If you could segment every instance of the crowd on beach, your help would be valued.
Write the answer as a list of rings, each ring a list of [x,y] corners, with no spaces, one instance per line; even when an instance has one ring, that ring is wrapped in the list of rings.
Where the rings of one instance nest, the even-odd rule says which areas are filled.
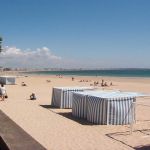
[[[89,85],[92,86],[96,86],[100,85],[102,87],[112,86],[113,85],[111,81],[109,85],[105,80],[104,82],[103,78],[101,82],[97,81],[94,81],[94,83]],[[90,80],[81,80],[78,82],[93,82]],[[72,79],[72,81],[73,81],[73,80]]]
[[[104,81],[104,80],[103,78],[101,82],[97,81],[94,81],[93,84],[91,83],[90,86],[97,86],[106,87],[114,85],[113,84],[111,81],[108,85],[108,82]],[[81,79],[79,82],[92,82],[92,80],[85,79]],[[56,75],[56,77],[60,78],[64,78],[63,77],[62,75]],[[74,81],[75,79],[75,77],[71,77],[71,80]],[[49,80],[47,80],[47,82],[52,82]]]
[[[111,81],[109,85],[105,80],[104,82],[103,78],[101,82],[97,81],[93,81],[89,79],[82,79],[78,82],[84,82],[82,83],[86,82],[90,82],[90,84],[91,82],[90,86],[99,86],[103,87],[112,86],[113,85]],[[0,92],[0,96],[3,101],[6,97],[9,97],[5,95],[8,95],[6,94],[6,89],[5,89],[4,85],[1,85],[1,87],[0,91],[5,91],[5,92]],[[30,97],[29,95],[30,99],[31,100],[36,100],[37,98],[35,94],[36,93],[31,93]],[[23,83],[22,81],[21,86],[27,86],[27,85],[24,81]],[[63,77],[62,75],[56,75],[56,77],[60,78],[64,78]],[[50,83],[52,81],[48,79],[48,80],[45,81],[48,83]],[[71,77],[71,80],[74,81],[75,79],[75,77]],[[92,81],[94,83],[91,83]],[[4,94],[1,94],[2,93]]]
[[[63,75],[60,74],[55,76],[58,76],[56,77],[63,78]]]

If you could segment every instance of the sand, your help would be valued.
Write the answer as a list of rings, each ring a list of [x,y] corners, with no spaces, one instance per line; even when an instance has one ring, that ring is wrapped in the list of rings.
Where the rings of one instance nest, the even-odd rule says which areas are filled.
[[[51,101],[52,87],[57,86],[88,86],[95,81],[101,82],[102,77],[75,77],[75,81],[71,81],[71,77],[67,77],[59,78],[55,76],[42,76],[35,75],[26,77],[24,76],[16,78],[16,85],[6,85],[7,92],[9,97],[4,101],[0,101],[0,106],[1,110],[5,113],[21,127],[48,150],[128,150],[143,146],[150,145],[150,98],[138,98],[136,106],[136,123],[133,127],[134,130],[131,136],[129,133],[130,129],[129,125],[120,126],[106,125],[93,125],[80,121],[74,120],[74,118],[70,116],[71,109],[58,109],[50,108]],[[146,78],[133,78],[103,77],[108,83],[113,82],[113,86],[107,87],[104,89],[117,89],[125,91],[129,91],[149,93],[150,95],[150,79]],[[37,99],[36,101],[29,100],[29,96],[32,92],[36,93]],[[90,82],[78,82],[82,79],[87,79],[92,81]],[[28,86],[21,86],[21,82],[25,82]],[[51,80],[51,82],[47,82],[47,80]],[[98,89],[102,89],[99,85]]]

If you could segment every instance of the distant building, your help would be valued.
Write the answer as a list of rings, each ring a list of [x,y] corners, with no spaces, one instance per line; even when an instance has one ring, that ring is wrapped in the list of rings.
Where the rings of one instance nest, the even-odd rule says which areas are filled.
[[[3,71],[3,67],[0,66],[0,71]]]
[[[12,69],[10,68],[3,68],[3,71],[12,71]]]

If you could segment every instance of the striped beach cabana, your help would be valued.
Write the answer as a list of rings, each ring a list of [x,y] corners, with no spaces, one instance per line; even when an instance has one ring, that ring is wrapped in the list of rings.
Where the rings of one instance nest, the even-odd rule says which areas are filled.
[[[54,87],[52,90],[52,100],[51,105],[54,106],[61,108],[72,108],[72,92],[82,91],[87,90],[91,90],[94,88],[92,87]]]
[[[73,101],[72,102],[72,112],[73,116],[80,118],[82,118],[86,119],[87,117],[87,103],[88,95],[97,95],[98,93],[100,94],[109,93],[106,91],[98,91],[100,92],[94,91],[85,91],[83,92],[73,92],[72,97]]]
[[[90,122],[94,123],[95,124],[107,124],[118,125],[131,124],[135,119],[135,109],[136,95],[135,93],[123,92],[118,92],[120,91],[112,92],[100,91],[98,92],[77,92],[73,93],[73,99],[72,112],[73,116],[86,119]]]
[[[72,115],[79,118],[83,118],[86,119],[87,117],[87,95],[88,97],[87,93],[82,92],[84,93],[76,92],[78,93],[74,92],[73,91],[72,100],[73,98],[72,105]]]
[[[15,77],[13,76],[0,76],[0,84],[10,85],[14,85],[15,83]]]
[[[87,120],[95,124],[101,124],[106,125],[104,124],[118,125],[131,124],[135,119],[135,111],[134,102],[136,101],[135,97],[131,97],[113,98],[103,98],[91,96],[88,97],[87,114]]]

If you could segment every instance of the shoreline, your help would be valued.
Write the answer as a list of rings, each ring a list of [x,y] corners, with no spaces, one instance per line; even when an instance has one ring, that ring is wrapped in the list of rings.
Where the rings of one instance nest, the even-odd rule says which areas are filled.
[[[68,77],[68,78],[72,77],[83,78],[109,78],[116,79],[114,78],[127,79],[136,79],[141,80],[139,79],[149,80],[150,78],[150,76],[117,76],[113,75],[115,76],[111,75],[110,76],[108,75],[93,75],[95,76],[91,75],[73,75],[69,74],[71,75],[67,74],[69,75],[63,74],[58,74],[64,77]],[[25,76],[47,76],[56,77],[59,75],[57,74],[48,74],[44,73],[46,74],[41,73],[41,74],[35,71],[1,71],[0,74],[0,76],[8,75]],[[42,72],[46,72],[48,71],[44,71]]]
[[[64,75],[62,76],[64,77],[60,78],[59,77],[55,75],[41,74],[22,74],[23,78],[24,76],[29,77],[50,77],[54,78],[63,79],[63,78],[67,79],[71,79],[73,77],[76,79],[80,80],[80,79],[84,80],[83,79],[87,80],[86,79],[92,80],[93,78],[94,82],[96,80],[100,80],[104,79],[105,80],[109,80],[114,81],[112,80],[116,81],[120,81],[124,82],[126,80],[133,82],[138,82],[136,81],[141,82],[146,81],[150,81],[150,77],[118,77],[112,76],[114,77],[110,76],[88,76],[72,75]]]
[[[81,75],[66,75],[60,74],[61,76],[66,77],[83,77],[94,78],[92,77],[97,78],[104,78],[102,77],[107,78],[118,78],[133,79],[142,79],[140,78],[145,79],[150,79],[150,77],[138,77],[134,76],[136,77],[131,76],[127,77],[128,76],[95,76]],[[24,75],[37,76],[56,76],[57,78],[57,75],[55,74],[40,74],[32,73],[34,74],[30,73],[32,74],[28,73],[24,73],[21,75],[26,76]]]
[[[52,71],[54,70],[49,71],[45,70],[39,71],[41,70],[37,71],[24,71],[24,73],[30,74],[47,75],[45,74],[51,75],[55,75],[72,76],[82,76],[87,77],[85,76],[96,77],[120,77],[120,78],[124,77],[135,78],[133,77],[140,78],[150,78],[150,69],[133,69],[129,68],[131,69],[103,69],[99,70],[101,69],[93,70],[95,69],[91,70],[58,70]]]

